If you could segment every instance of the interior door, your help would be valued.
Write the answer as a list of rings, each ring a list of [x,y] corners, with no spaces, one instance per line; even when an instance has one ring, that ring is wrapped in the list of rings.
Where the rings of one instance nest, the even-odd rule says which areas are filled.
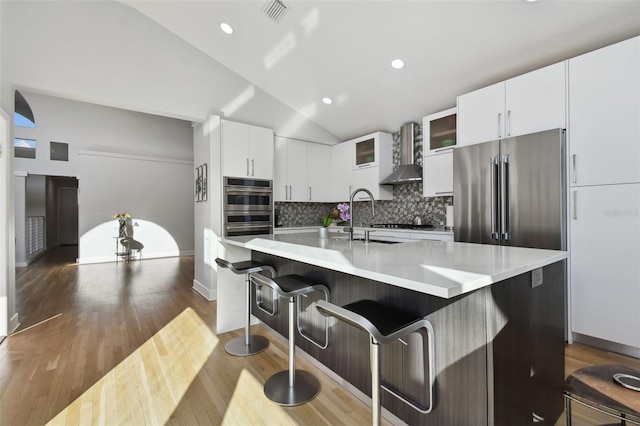
[[[58,239],[60,245],[78,245],[78,213],[77,190],[76,188],[63,188],[58,188]]]

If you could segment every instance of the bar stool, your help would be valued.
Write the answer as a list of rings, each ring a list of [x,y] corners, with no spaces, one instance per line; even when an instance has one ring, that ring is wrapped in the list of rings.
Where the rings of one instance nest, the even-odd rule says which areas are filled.
[[[371,300],[360,300],[341,307],[331,303],[320,300],[317,304],[317,308],[323,315],[332,316],[369,333],[370,337],[370,357],[372,380],[372,424],[376,426],[380,425],[381,417],[380,389],[383,389],[412,408],[424,414],[431,412],[433,404],[434,366],[435,361],[434,346],[434,332],[432,324],[425,317],[417,317],[406,312]],[[428,370],[429,390],[429,407],[424,407],[411,401],[406,397],[381,383],[380,374],[380,345],[402,338],[423,328],[427,330],[428,342],[428,352],[429,366]]]
[[[239,336],[228,342],[225,346],[225,351],[230,354],[236,356],[249,356],[260,352],[266,349],[269,345],[269,341],[265,336],[257,335],[251,335],[250,329],[251,315],[251,301],[250,274],[264,271],[268,271],[274,278],[276,273],[274,268],[268,265],[264,265],[251,260],[232,263],[224,259],[216,258],[215,261],[220,267],[229,269],[236,274],[246,274],[246,280],[245,320],[245,336]]]
[[[271,401],[284,406],[293,406],[303,404],[314,398],[320,390],[320,384],[317,378],[309,372],[295,369],[295,321],[296,299],[300,297],[316,291],[321,291],[324,295],[325,299],[328,300],[329,292],[327,287],[303,276],[292,274],[270,279],[266,276],[252,273],[251,278],[254,284],[265,285],[273,289],[280,296],[289,300],[288,307],[288,315],[289,365],[288,370],[284,370],[274,374],[266,382],[264,386],[264,393]],[[326,347],[326,343],[322,345],[305,336],[301,331],[302,335],[320,347]]]

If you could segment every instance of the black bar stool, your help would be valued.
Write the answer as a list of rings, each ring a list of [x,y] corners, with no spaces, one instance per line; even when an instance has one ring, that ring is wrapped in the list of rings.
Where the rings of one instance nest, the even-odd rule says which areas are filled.
[[[260,352],[266,349],[269,345],[269,341],[265,336],[257,335],[251,335],[250,329],[251,315],[251,301],[250,274],[267,271],[274,277],[276,273],[274,268],[268,265],[264,265],[251,260],[232,263],[224,259],[216,258],[215,261],[220,267],[227,268],[236,274],[246,274],[245,326],[245,336],[239,336],[228,342],[225,346],[226,353],[236,356],[249,356]]]
[[[295,369],[295,323],[296,299],[300,297],[316,291],[324,293],[325,299],[328,300],[329,292],[326,286],[315,282],[308,278],[298,275],[286,275],[271,279],[263,275],[251,274],[251,278],[254,284],[270,286],[279,296],[289,299],[288,319],[289,361],[289,366],[288,370],[281,371],[271,376],[264,385],[264,393],[271,400],[283,406],[293,406],[305,403],[314,398],[320,390],[320,384],[317,378],[309,372]],[[302,335],[320,347],[327,347],[314,341]]]
[[[414,409],[425,414],[431,412],[433,404],[434,366],[435,359],[434,348],[434,331],[431,323],[425,317],[417,317],[406,312],[371,300],[360,300],[341,307],[320,299],[317,303],[317,308],[323,315],[332,316],[367,332],[370,336],[370,352],[372,383],[372,425],[380,425],[381,417],[380,389],[383,389],[402,401]],[[406,397],[381,383],[380,374],[380,344],[390,343],[396,339],[400,339],[423,328],[427,330],[429,366],[428,370],[430,391],[429,392],[429,407],[424,407],[411,401]]]

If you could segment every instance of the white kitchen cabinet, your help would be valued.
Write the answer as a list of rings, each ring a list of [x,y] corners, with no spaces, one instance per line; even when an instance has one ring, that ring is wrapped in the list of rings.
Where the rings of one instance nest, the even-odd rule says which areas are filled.
[[[303,141],[279,137],[275,137],[275,144],[274,201],[307,201],[308,188],[307,185],[307,143]]]
[[[453,150],[456,145],[457,133],[457,108],[451,108],[446,110],[423,117],[423,147],[424,145],[423,157],[434,155],[444,152]]]
[[[453,195],[453,151],[449,150],[435,155],[428,156],[423,158],[423,197],[429,197],[446,196]]]
[[[458,97],[457,104],[457,147],[480,143],[498,139],[504,135],[503,128],[504,117],[505,87],[504,81]]]
[[[570,177],[572,186],[576,186],[640,182],[640,36],[591,52],[569,60],[569,117]]]
[[[241,177],[249,177],[273,180],[274,144],[274,130],[240,123],[222,120],[222,167],[224,176]]]
[[[566,60],[478,90],[458,97],[457,116],[458,125],[457,132],[457,146],[463,146],[556,128],[566,128]]]
[[[380,185],[379,182],[392,172],[390,170],[386,173],[382,172],[380,167],[369,167],[353,171],[352,181],[353,191],[359,188],[365,188],[371,192],[375,200],[393,200],[393,186],[385,185]],[[369,200],[370,198],[365,192],[359,192],[354,199],[354,201],[358,201]]]
[[[331,202],[331,194],[330,169],[331,157],[330,146],[280,137],[275,137],[274,201],[307,202]]]
[[[308,143],[307,148],[307,171],[308,201],[315,202],[328,202],[332,201],[331,194],[331,173],[330,169],[331,159],[331,146],[315,143]]]
[[[348,201],[351,193],[352,183],[352,178],[353,148],[352,143],[347,141],[335,145],[331,147],[331,175],[330,179],[331,185],[331,197],[333,201]]]
[[[571,233],[570,251],[571,255],[571,315],[573,332],[633,347],[640,348],[640,256],[640,184],[590,186],[571,189],[570,229]]]
[[[358,170],[363,168],[372,167],[383,165],[387,162],[392,163],[392,149],[393,139],[391,134],[380,132],[375,133],[356,138],[349,141],[352,145],[353,149],[353,170]]]

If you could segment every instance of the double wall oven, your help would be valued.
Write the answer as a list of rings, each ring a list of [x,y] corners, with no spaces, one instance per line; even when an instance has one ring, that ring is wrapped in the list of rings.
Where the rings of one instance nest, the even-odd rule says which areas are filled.
[[[273,189],[271,180],[244,178],[225,177],[223,192],[223,224],[224,236],[235,236],[246,235],[269,234],[273,232]]]

